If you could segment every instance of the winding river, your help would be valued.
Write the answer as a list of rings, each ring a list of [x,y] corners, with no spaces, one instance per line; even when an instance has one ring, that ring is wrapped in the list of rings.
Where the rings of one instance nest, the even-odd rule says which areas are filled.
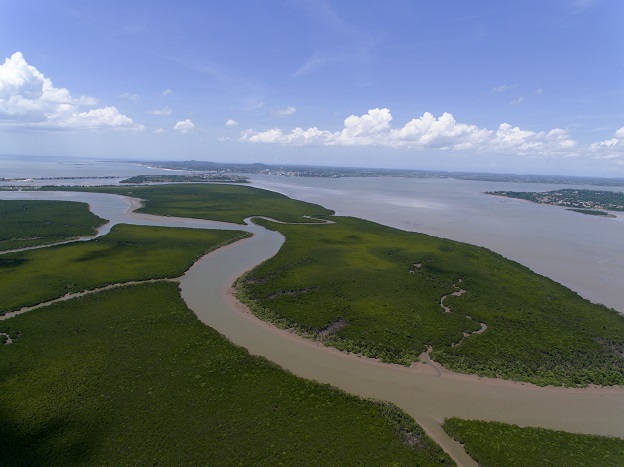
[[[233,342],[246,348],[253,354],[263,356],[298,376],[333,385],[354,394],[391,401],[415,418],[460,465],[475,465],[460,445],[445,434],[439,423],[445,417],[456,416],[460,418],[494,420],[526,426],[538,426],[576,432],[624,437],[624,390],[620,388],[593,388],[587,389],[541,388],[531,385],[456,374],[423,364],[410,368],[382,363],[369,359],[346,354],[278,329],[253,317],[232,296],[230,285],[236,277],[277,253],[283,242],[281,235],[252,224],[244,226],[211,221],[146,215],[132,212],[139,204],[138,200],[111,195],[62,192],[0,192],[0,199],[53,199],[88,202],[94,213],[112,221],[98,232],[105,235],[115,223],[203,228],[233,229],[252,232],[254,236],[208,254],[194,264],[180,280],[181,295],[201,321],[220,332]]]

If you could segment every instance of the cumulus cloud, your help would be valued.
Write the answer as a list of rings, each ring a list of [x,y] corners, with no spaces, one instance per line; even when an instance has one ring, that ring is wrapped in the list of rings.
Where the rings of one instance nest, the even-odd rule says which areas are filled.
[[[287,133],[278,128],[260,132],[250,129],[241,133],[240,141],[254,143],[274,143],[295,146],[373,146],[412,149],[467,150],[517,154],[540,157],[551,156],[577,156],[576,149],[577,143],[571,139],[567,131],[562,129],[554,129],[548,132],[536,132],[521,129],[505,123],[501,124],[496,131],[479,127],[475,125],[457,122],[451,113],[444,113],[438,118],[428,112],[417,118],[411,120],[401,127],[393,128],[391,124],[393,118],[389,109],[376,108],[361,116],[352,115],[344,120],[343,130],[333,132],[312,127],[308,129],[296,128]]]
[[[624,126],[615,131],[613,137],[607,140],[591,144],[590,149],[596,159],[619,159],[622,164],[624,164]]]
[[[67,128],[83,128],[87,129],[110,128],[126,128],[131,127],[135,124],[130,118],[122,114],[114,107],[104,107],[90,110],[86,112],[75,113],[68,115],[62,120],[56,123],[60,126]]]
[[[170,95],[174,92],[170,89],[167,89],[161,93],[163,94],[161,95],[166,96]]]
[[[238,122],[232,119],[228,119],[225,124],[225,125],[229,127],[233,127],[238,125]]]
[[[26,62],[21,52],[16,52],[0,66],[0,124],[55,129],[120,129],[143,130],[143,126],[134,123],[132,119],[122,114],[114,107],[97,108],[85,111],[82,108],[97,106],[95,98],[84,96],[75,99],[67,89],[54,87],[52,81]]]
[[[292,114],[296,113],[296,108],[293,106],[289,106],[285,108],[277,108],[272,110],[271,114],[276,117],[292,115]]]
[[[161,109],[155,109],[147,112],[148,114],[156,116],[168,116],[172,115],[172,109],[168,107],[165,107]]]
[[[183,121],[179,121],[174,125],[173,129],[182,133],[190,133],[196,128],[194,124],[191,120],[192,119],[187,119]]]

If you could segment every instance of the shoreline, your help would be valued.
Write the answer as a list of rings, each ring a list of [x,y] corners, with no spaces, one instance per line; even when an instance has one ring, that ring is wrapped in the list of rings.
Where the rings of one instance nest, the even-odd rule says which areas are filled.
[[[408,367],[399,364],[387,363],[368,357],[352,353],[348,353],[326,345],[319,341],[303,337],[298,334],[287,329],[282,329],[255,316],[248,307],[237,299],[233,285],[236,278],[234,278],[222,295],[230,308],[255,325],[307,347],[331,354],[336,355],[373,366],[392,368],[401,371],[454,381],[462,381],[483,384],[500,387],[507,387],[533,391],[575,394],[579,393],[588,394],[597,394],[624,393],[624,386],[597,386],[577,387],[555,386],[539,386],[532,383],[496,378],[485,377],[474,374],[453,372],[431,359],[432,364],[421,362],[414,362]],[[231,244],[223,248],[235,245]]]

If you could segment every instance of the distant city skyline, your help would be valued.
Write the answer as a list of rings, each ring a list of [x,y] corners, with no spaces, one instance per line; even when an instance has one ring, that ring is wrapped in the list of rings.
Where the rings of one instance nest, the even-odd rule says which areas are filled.
[[[92,3],[75,1],[0,0],[0,154],[160,160],[208,160],[217,162],[283,164],[624,177],[624,2],[617,0],[575,0],[488,2],[418,2],[399,0],[384,3],[317,0],[157,3],[145,1]]]

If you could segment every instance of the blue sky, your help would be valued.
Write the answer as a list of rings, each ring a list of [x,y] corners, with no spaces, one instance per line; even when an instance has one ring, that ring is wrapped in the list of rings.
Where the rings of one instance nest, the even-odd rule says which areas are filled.
[[[624,176],[624,3],[620,0],[425,1],[391,0],[386,2],[305,0],[208,2],[200,1],[68,1],[0,0],[0,154],[156,159],[190,159],[226,162],[252,162],[612,176]]]

